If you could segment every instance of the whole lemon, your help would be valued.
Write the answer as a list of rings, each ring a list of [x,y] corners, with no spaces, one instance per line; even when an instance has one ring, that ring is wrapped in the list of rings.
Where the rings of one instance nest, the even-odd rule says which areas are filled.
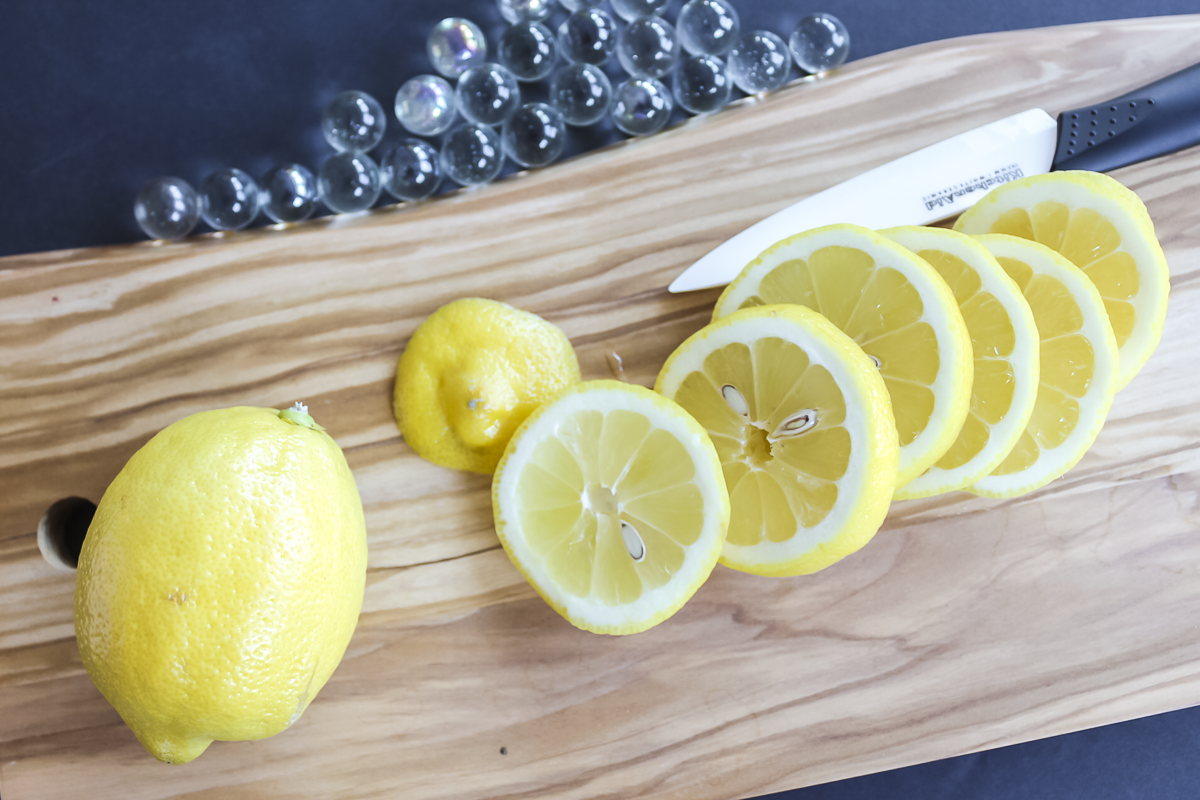
[[[83,663],[93,681],[150,753],[162,761],[179,764],[194,760],[214,740],[260,739],[282,732],[298,718],[337,667],[353,634],[363,599],[367,553],[363,510],[352,474],[339,447],[300,405],[288,410],[240,407],[198,413],[168,426],[135,453],[106,490],[82,545],[75,594],[75,630]]]
[[[416,329],[399,360],[394,393],[394,410],[403,438],[418,455],[441,466],[487,474],[493,473],[515,429],[538,407],[564,388],[580,382],[580,368],[570,341],[560,329],[535,314],[489,299],[464,298],[440,307]]]

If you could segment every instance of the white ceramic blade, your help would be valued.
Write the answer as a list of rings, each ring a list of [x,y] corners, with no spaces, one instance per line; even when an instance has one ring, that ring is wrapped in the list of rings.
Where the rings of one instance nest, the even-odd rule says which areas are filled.
[[[729,239],[684,271],[669,287],[671,292],[683,292],[723,285],[735,278],[748,263],[777,241],[810,229],[836,223],[852,223],[876,230],[902,225],[925,225],[960,213],[987,194],[994,186],[1017,178],[1049,171],[1057,143],[1057,122],[1041,109],[1030,109],[947,139],[887,163],[805,199],[761,221]]]

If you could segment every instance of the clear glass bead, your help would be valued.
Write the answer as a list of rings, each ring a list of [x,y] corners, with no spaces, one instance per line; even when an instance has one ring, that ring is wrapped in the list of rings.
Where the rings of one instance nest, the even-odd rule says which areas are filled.
[[[827,13],[819,13],[803,17],[789,38],[789,49],[798,66],[808,73],[820,73],[834,69],[844,63],[849,52],[850,38],[846,27],[837,17]]]
[[[611,4],[615,12],[626,21],[631,21],[641,16],[650,16],[659,14],[667,4],[668,0],[611,0]]]
[[[319,173],[319,187],[322,200],[328,208],[336,213],[352,213],[369,209],[377,200],[381,191],[381,176],[379,168],[373,159],[361,152],[343,152],[330,157],[321,167]]]
[[[561,5],[570,12],[575,12],[582,8],[591,8],[599,6],[603,3],[603,0],[559,0]]]
[[[608,114],[611,107],[613,93],[610,80],[600,68],[589,64],[568,64],[556,72],[551,82],[549,95],[551,102],[562,114],[566,123],[577,126],[586,126],[596,123]]]
[[[668,21],[656,16],[645,16],[636,19],[628,24],[621,33],[617,50],[619,60],[623,67],[631,76],[639,78],[658,78],[668,73],[675,66],[679,53],[679,45],[675,29]]]
[[[278,223],[294,223],[308,218],[314,213],[319,195],[316,179],[310,170],[300,164],[287,164],[272,168],[263,177],[261,183],[262,208],[268,217]]]
[[[617,46],[617,26],[611,15],[599,8],[581,8],[566,19],[559,28],[558,35],[560,52],[567,60],[598,65],[606,62]]]
[[[468,69],[486,61],[487,51],[486,39],[479,27],[472,22],[462,18],[452,17],[444,19],[433,28],[427,40],[427,53],[431,63],[437,72],[447,78],[455,79]]]
[[[737,12],[727,0],[689,0],[682,8],[677,18],[676,25],[681,43],[683,48],[693,55],[720,55],[730,49],[738,38],[740,27]]]
[[[487,63],[467,70],[459,79],[456,92],[458,108],[464,118],[471,122],[487,125],[500,125],[520,106],[520,89],[515,75],[504,66],[494,63]]]
[[[441,166],[444,174],[459,184],[466,185],[486,184],[497,177],[502,167],[504,159],[500,137],[492,127],[468,123],[453,129],[447,136],[441,151]]]
[[[520,107],[504,125],[502,136],[503,149],[506,155],[518,164],[527,167],[540,167],[550,164],[560,156],[566,143],[566,128],[562,114],[555,108],[544,103],[530,103]]]
[[[730,51],[728,58],[728,72],[735,85],[748,94],[756,94],[776,89],[787,80],[790,69],[789,52],[786,45],[780,37],[768,31],[758,30],[742,36]]]
[[[732,84],[728,76],[726,66],[722,60],[715,56],[699,55],[686,57],[680,61],[674,75],[673,94],[679,105],[692,114],[705,114],[717,111],[727,103],[730,96]]]
[[[203,180],[199,188],[199,206],[201,218],[216,230],[239,230],[249,225],[259,213],[261,200],[259,187],[252,177],[243,171],[235,168],[228,168],[212,173]]]
[[[516,24],[521,22],[538,21],[545,19],[551,13],[553,0],[497,0],[497,5],[502,16],[511,24]]]
[[[505,66],[521,81],[534,81],[543,79],[552,71],[557,58],[558,48],[553,32],[541,22],[517,23],[507,29],[500,41],[498,49],[499,61]]]
[[[184,237],[195,227],[199,218],[199,203],[197,193],[187,182],[175,177],[158,177],[145,184],[136,197],[134,207],[135,217],[142,230],[152,239],[176,239]]]
[[[367,151],[376,146],[383,136],[386,129],[386,116],[380,104],[370,95],[360,91],[346,91],[339,94],[326,108],[322,117],[322,130],[326,140],[336,151]]]
[[[613,121],[619,129],[630,135],[643,136],[655,133],[662,129],[670,117],[673,106],[670,94],[664,85],[656,79],[630,78],[618,86],[615,92],[612,113]]]
[[[390,148],[382,160],[380,166],[383,187],[394,197],[400,200],[418,200],[432,195],[440,184],[442,176],[439,153],[431,144],[417,139],[407,139]]]
[[[394,112],[401,125],[411,133],[422,136],[432,136],[445,132],[452,124],[457,114],[457,104],[454,88],[442,77],[431,75],[421,75],[408,80],[398,91],[395,99]]]

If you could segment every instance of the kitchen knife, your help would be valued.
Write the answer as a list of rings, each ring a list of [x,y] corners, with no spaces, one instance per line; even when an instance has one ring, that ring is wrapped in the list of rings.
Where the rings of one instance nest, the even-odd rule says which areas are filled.
[[[887,163],[802,200],[749,227],[711,251],[677,277],[668,289],[675,293],[725,285],[766,248],[791,235],[828,224],[851,223],[874,229],[906,225],[925,225],[959,214],[987,194],[992,187],[1018,178],[1054,170],[1081,169],[1105,172],[1200,143],[1200,67],[1200,63],[1106,102],[1062,112],[1056,121],[1041,109],[1031,109],[962,133]]]

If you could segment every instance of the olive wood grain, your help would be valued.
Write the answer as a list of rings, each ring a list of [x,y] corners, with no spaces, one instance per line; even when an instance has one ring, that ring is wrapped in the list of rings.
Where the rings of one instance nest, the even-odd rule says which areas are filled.
[[[488,478],[439,469],[415,457],[399,439],[390,406],[395,360],[418,322],[441,304],[464,295],[494,297],[540,314],[561,326],[577,346],[585,378],[610,377],[609,353],[621,355],[626,379],[649,385],[670,350],[708,319],[716,291],[671,297],[664,288],[679,271],[727,237],[796,199],[915,149],[1030,106],[1057,111],[1114,96],[1181,68],[1195,58],[1200,15],[995,34],[931,44],[872,58],[658,135],[434,202],[186,242],[48,253],[0,260],[0,785],[4,798],[441,798],[742,798],[1200,704],[1200,511],[1200,420],[1192,355],[1199,352],[1200,150],[1187,151],[1117,173],[1147,201],[1172,266],[1172,304],[1161,349],[1118,399],[1093,451],[1066,477],[1030,497],[998,502],[957,494],[895,505],[883,530],[866,549],[814,577],[765,580],[719,568],[681,613],[646,634],[615,639],[575,631],[533,594],[506,559],[492,530]],[[347,657],[296,726],[269,741],[217,744],[188,767],[159,765],[143,750],[81,669],[72,629],[73,575],[46,564],[35,543],[38,520],[53,500],[74,495],[96,500],[127,458],[158,429],[194,411],[237,404],[283,407],[301,398],[346,450],[366,507],[371,557],[365,608]]]

